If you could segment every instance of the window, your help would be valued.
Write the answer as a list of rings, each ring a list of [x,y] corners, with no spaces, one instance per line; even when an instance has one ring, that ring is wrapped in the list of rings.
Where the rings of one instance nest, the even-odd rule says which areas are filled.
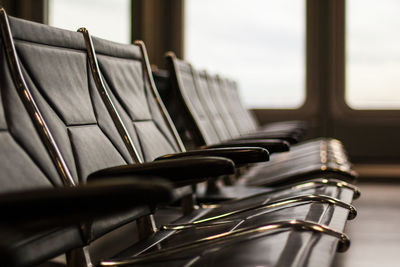
[[[83,1],[79,0],[49,0],[49,25],[70,30],[76,30],[81,27],[86,27],[90,32],[93,35],[118,42],[126,43],[130,43],[131,29],[130,0],[115,0],[111,1],[107,0],[87,0]]]
[[[354,109],[400,109],[400,35],[398,30],[400,27],[400,1],[396,0],[347,0],[346,3],[346,68],[346,91],[345,96],[347,104]]]
[[[238,0],[186,0],[185,32],[185,58],[199,68],[204,68],[212,73],[216,73],[230,77],[238,81],[245,103],[249,106],[255,108],[296,108],[301,106],[305,99],[305,0],[250,0],[246,1]]]

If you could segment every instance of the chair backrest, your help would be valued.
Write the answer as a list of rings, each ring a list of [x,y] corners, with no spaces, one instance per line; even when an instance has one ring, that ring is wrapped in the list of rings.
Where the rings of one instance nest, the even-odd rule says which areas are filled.
[[[190,63],[176,58],[176,57],[171,51],[167,55],[167,63],[170,75],[170,95],[174,102],[170,104],[169,110],[172,110],[174,120],[183,125],[180,128],[187,130],[192,137],[194,143],[198,146],[202,146],[208,144],[220,143],[220,139],[214,127],[213,123],[202,102],[199,97],[198,86],[194,76],[194,70]]]
[[[208,79],[206,71],[198,71],[194,69],[193,71],[195,80],[197,85],[197,91],[199,95],[201,101],[210,119],[213,123],[214,128],[218,135],[220,141],[223,141],[231,139],[231,135],[225,125],[222,115],[218,109],[214,99],[209,89]]]
[[[208,75],[205,71],[198,71],[188,63],[175,57],[172,52],[167,55],[168,68],[171,76],[171,89],[180,101],[175,104],[180,105],[180,112],[174,112],[177,121],[185,120],[187,125],[193,125],[189,129],[192,136],[196,137],[196,132],[200,132],[201,138],[196,139],[198,145],[210,145],[222,142],[231,139],[236,136],[241,135],[239,131],[232,115],[232,110],[226,106],[230,100],[220,88],[221,85],[215,76]]]
[[[11,44],[4,39],[0,40],[1,48],[0,53],[1,57],[0,80],[0,167],[1,171],[0,180],[0,193],[6,193],[37,188],[62,186],[65,181],[55,166],[41,138],[31,117],[38,121],[40,115],[24,104],[22,99],[31,101],[29,93],[16,86],[14,73],[18,71],[17,65],[9,60],[13,50]],[[58,255],[73,248],[84,245],[78,225],[70,227],[61,227],[39,231],[25,229],[20,233],[7,240],[7,246],[13,249],[15,257],[12,262],[5,262],[6,259],[2,258],[2,265],[7,266],[31,266]],[[6,16],[4,10],[0,10],[0,21],[3,32],[3,36],[7,34]],[[12,28],[20,27],[19,20],[10,18]],[[25,30],[18,29],[20,38]],[[11,54],[7,55],[6,49]],[[7,213],[1,215],[7,217]]]
[[[127,45],[119,44],[93,37],[93,44],[97,55],[97,59],[100,71],[103,78],[104,84],[121,119],[126,127],[128,133],[132,138],[134,145],[140,153],[140,157],[145,161],[151,161],[162,155],[170,153],[180,152],[181,149],[176,140],[180,136],[175,136],[170,127],[174,127],[173,125],[169,125],[164,116],[169,114],[164,114],[159,104],[163,103],[155,98],[150,79],[152,79],[147,70],[143,53],[139,45]]]
[[[211,75],[207,73],[208,89],[210,92],[210,94],[214,100],[215,105],[218,110],[220,115],[227,130],[229,132],[230,138],[235,138],[239,136],[240,134],[235,123],[230,111],[227,106],[227,101],[229,101],[225,96],[220,88],[220,83],[219,85],[218,77],[215,75]]]
[[[236,81],[231,80],[227,82],[229,84],[228,88],[232,96],[232,100],[234,104],[235,103],[237,110],[243,115],[246,120],[249,130],[248,132],[252,132],[256,130],[259,126],[257,121],[253,114],[245,107],[242,101],[240,94],[238,85]]]
[[[10,18],[10,28],[18,59],[16,63],[21,69],[20,79],[26,83],[26,88],[20,94],[26,107],[34,103],[37,110],[31,114],[32,120],[41,135],[42,141],[49,137],[56,148],[52,150],[47,147],[50,155],[55,150],[59,151],[58,159],[53,160],[60,173],[69,175],[74,184],[85,183],[88,175],[96,171],[109,167],[135,163],[131,153],[126,146],[95,85],[88,61],[87,51],[83,35],[80,33],[63,30],[36,23]],[[126,212],[118,217],[107,218],[93,222],[85,238],[88,242],[128,222],[150,213],[150,208],[132,205],[132,210]],[[48,131],[44,134],[42,125],[46,125]],[[25,93],[29,94],[29,99],[23,97]]]
[[[235,90],[231,87],[233,86],[233,82],[226,78],[219,76],[217,77],[218,81],[220,94],[227,100],[223,102],[225,105],[240,135],[246,134],[256,130],[253,125],[253,118],[249,118],[247,114],[248,111],[244,108],[239,98],[235,94]]]

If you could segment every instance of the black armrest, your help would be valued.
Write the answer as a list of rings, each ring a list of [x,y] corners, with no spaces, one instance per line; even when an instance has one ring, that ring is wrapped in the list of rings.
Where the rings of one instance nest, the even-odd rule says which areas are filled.
[[[298,143],[299,139],[299,136],[286,133],[282,133],[272,132],[271,133],[265,132],[255,132],[257,133],[252,133],[240,136],[232,140],[244,140],[263,139],[274,139],[281,140],[291,143],[289,144],[294,144]]]
[[[156,175],[175,183],[176,186],[181,186],[198,183],[205,180],[209,177],[218,176],[228,174],[233,174],[235,171],[234,163],[229,159],[218,157],[190,157],[190,158],[156,161],[139,164],[117,166],[101,170],[91,174],[88,178],[89,181],[105,179],[121,178],[128,179],[134,175]]]
[[[158,158],[155,160],[161,160],[183,158],[187,157],[200,156],[215,156],[227,158],[231,159],[235,164],[246,164],[258,162],[269,161],[269,154],[267,150],[259,147],[235,147],[233,148],[216,148],[200,150],[194,150],[185,152],[170,154],[165,155]]]
[[[80,223],[98,217],[116,213],[133,208],[137,205],[152,205],[158,203],[168,203],[176,198],[172,185],[168,182],[155,177],[149,181],[144,180],[137,177],[128,182],[119,180],[108,182],[95,183],[73,187],[46,188],[31,190],[0,194],[0,210],[3,215],[0,224],[19,224],[33,226],[63,225]]]
[[[268,150],[270,153],[281,152],[289,151],[290,147],[290,144],[286,141],[282,140],[270,139],[249,139],[247,140],[231,140],[218,144],[208,146],[205,148],[213,148],[234,147],[260,147]]]

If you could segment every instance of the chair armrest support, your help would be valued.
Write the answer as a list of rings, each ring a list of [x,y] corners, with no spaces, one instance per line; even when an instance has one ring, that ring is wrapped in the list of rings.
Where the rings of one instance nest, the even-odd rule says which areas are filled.
[[[4,215],[1,224],[27,224],[30,226],[36,225],[41,227],[48,226],[57,226],[80,223],[94,218],[117,213],[132,208],[136,205],[151,205],[161,203],[168,203],[175,199],[173,187],[170,182],[154,177],[148,181],[136,176],[136,178],[126,181],[121,180],[105,181],[74,187],[44,188],[0,194],[0,209]]]
[[[260,162],[269,161],[269,154],[267,150],[259,147],[225,147],[221,148],[213,148],[198,150],[194,150],[185,152],[163,155],[155,160],[162,160],[184,158],[196,156],[214,156],[228,158],[232,160],[236,164],[246,164]]]
[[[137,164],[125,165],[113,167],[101,170],[91,174],[88,178],[89,181],[114,178],[118,178],[129,179],[135,175],[154,175],[159,176],[173,183],[177,187],[199,183],[211,177],[229,174],[233,174],[235,171],[234,163],[229,159],[218,157],[191,157],[187,158],[162,160]]]
[[[208,148],[213,148],[234,147],[260,147],[268,150],[270,153],[283,152],[289,151],[290,147],[290,145],[287,141],[274,139],[253,139],[243,140],[239,139],[241,140],[230,140],[222,143],[209,146],[205,147]]]

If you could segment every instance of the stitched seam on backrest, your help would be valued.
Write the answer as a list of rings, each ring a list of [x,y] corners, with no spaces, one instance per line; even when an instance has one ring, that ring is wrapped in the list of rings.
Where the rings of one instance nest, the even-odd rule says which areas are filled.
[[[89,76],[87,80],[88,82],[89,98],[90,98],[94,115],[96,119],[97,125],[100,130],[104,135],[110,142],[125,161],[127,164],[129,161],[129,160],[125,158],[123,153],[122,152],[114,142],[107,134],[98,122],[98,115],[94,106],[92,103],[94,102],[93,100],[92,90],[98,91],[97,87],[93,88],[92,87],[90,82],[90,78]],[[88,75],[93,75],[90,73],[92,73],[90,69],[88,69]],[[91,68],[90,67],[87,60],[86,62],[87,64],[87,68]],[[117,137],[120,139],[120,136]],[[114,121],[113,124],[114,126]]]
[[[40,171],[53,186],[57,186],[54,182],[46,173],[33,155],[30,154],[28,150],[24,147],[22,143],[20,143],[16,137],[15,138],[14,134],[8,129],[2,131],[7,131],[11,137],[15,142],[21,149],[21,150],[25,152],[35,165]],[[7,109],[3,108],[5,118],[7,126],[9,125],[10,119],[8,114]],[[5,104],[4,94],[2,94],[1,96],[1,100],[4,108]],[[60,177],[58,177],[56,178],[61,180]],[[24,108],[25,110],[25,105]]]

